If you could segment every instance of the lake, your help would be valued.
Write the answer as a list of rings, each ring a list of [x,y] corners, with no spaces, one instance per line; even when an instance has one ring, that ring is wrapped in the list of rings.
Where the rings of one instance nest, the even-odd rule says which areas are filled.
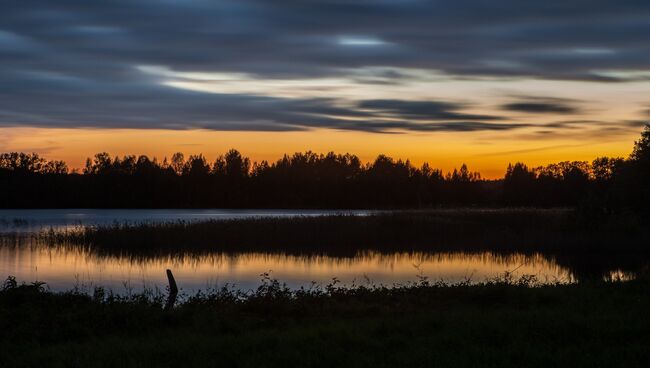
[[[241,252],[188,252],[163,256],[139,255],[133,249],[114,252],[110,254],[93,252],[91,247],[41,243],[29,237],[29,232],[52,228],[61,229],[83,225],[103,225],[115,223],[130,223],[207,220],[282,216],[316,216],[340,213],[342,211],[292,210],[8,210],[0,211],[0,221],[3,233],[0,248],[0,277],[14,276],[21,282],[43,281],[54,291],[69,290],[76,287],[86,290],[101,286],[122,294],[147,288],[164,289],[167,285],[165,269],[172,270],[181,289],[188,293],[227,285],[245,291],[253,289],[260,285],[262,274],[267,273],[294,289],[312,286],[313,282],[324,286],[336,278],[343,285],[392,285],[416,282],[423,276],[434,282],[480,282],[502,276],[506,272],[510,272],[515,279],[523,275],[535,275],[539,283],[570,283],[586,278],[624,279],[634,277],[635,270],[648,266],[647,257],[588,254],[558,255],[537,253],[447,252],[424,251],[412,252],[399,251],[385,252],[369,249],[350,253],[345,256],[322,254],[297,254],[282,250]],[[349,215],[367,216],[372,211],[344,211]]]
[[[506,256],[488,253],[394,253],[362,252],[352,257],[334,257],[322,255],[300,256],[272,253],[223,253],[145,258],[95,255],[80,247],[51,247],[44,245],[32,244],[28,245],[0,247],[0,274],[16,276],[19,280],[29,282],[37,280],[44,281],[54,290],[68,290],[76,286],[90,289],[94,286],[103,286],[118,292],[125,292],[129,288],[142,291],[143,287],[164,289],[167,284],[165,269],[172,269],[180,287],[189,292],[228,284],[243,290],[253,289],[260,284],[261,274],[268,273],[292,288],[309,287],[312,281],[324,285],[336,278],[344,285],[377,284],[392,285],[418,281],[418,276],[427,276],[432,281],[458,282],[467,280],[476,282],[495,277],[512,270],[514,277],[533,273],[542,282],[573,282],[574,278],[569,270],[538,254],[530,255],[517,254]]]

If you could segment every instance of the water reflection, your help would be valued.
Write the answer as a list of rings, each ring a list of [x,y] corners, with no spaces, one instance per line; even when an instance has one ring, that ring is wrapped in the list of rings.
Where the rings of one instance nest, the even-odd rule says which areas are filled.
[[[290,210],[268,209],[251,210],[225,209],[196,209],[192,210],[172,209],[136,209],[132,210],[116,209],[18,209],[12,210],[0,209],[0,232],[27,232],[50,228],[59,229],[70,228],[81,226],[110,225],[114,223],[151,223],[177,221],[184,221],[189,222],[196,221],[238,219],[268,217],[317,216],[340,214],[363,216],[376,212],[368,210]]]
[[[324,255],[300,255],[257,253],[211,253],[199,255],[188,254],[176,256],[143,257],[97,255],[86,248],[78,247],[50,247],[38,244],[0,246],[0,276],[15,275],[19,280],[28,282],[38,280],[45,281],[54,290],[68,290],[75,286],[90,288],[99,285],[121,292],[129,288],[138,290],[144,287],[164,289],[166,284],[165,269],[172,269],[180,286],[187,292],[230,284],[239,289],[247,290],[257,287],[260,281],[260,274],[271,271],[271,276],[285,282],[292,288],[307,287],[313,282],[325,284],[336,278],[346,285],[369,283],[391,285],[418,281],[418,275],[423,275],[434,281],[458,282],[467,280],[478,282],[512,271],[514,277],[533,274],[542,282],[574,282],[575,278],[570,270],[551,259],[540,254],[516,254],[504,255],[489,253],[421,253],[398,252],[387,254],[371,251],[361,252],[352,257],[335,257]]]

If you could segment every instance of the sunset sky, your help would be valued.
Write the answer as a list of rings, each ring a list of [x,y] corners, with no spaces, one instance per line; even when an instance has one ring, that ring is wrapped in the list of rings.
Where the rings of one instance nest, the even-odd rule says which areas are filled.
[[[523,161],[533,166],[564,160],[590,160],[598,156],[627,156],[650,113],[650,3],[646,0],[485,1],[361,0],[67,0],[45,1],[5,0],[0,13],[0,151],[33,151],[52,159],[64,159],[74,168],[82,165],[86,157],[102,150],[114,154],[145,154],[162,158],[176,152],[203,153],[211,160],[231,147],[256,160],[272,160],[296,151],[355,153],[367,161],[382,153],[449,170],[464,162],[488,177],[501,177],[508,162]]]

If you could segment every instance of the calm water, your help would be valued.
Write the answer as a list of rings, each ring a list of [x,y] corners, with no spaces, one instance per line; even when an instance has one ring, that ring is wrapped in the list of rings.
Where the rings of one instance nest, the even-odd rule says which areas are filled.
[[[182,256],[145,258],[131,255],[98,255],[80,247],[47,246],[31,240],[26,242],[17,241],[29,232],[51,227],[60,229],[73,226],[124,223],[158,222],[281,216],[313,216],[340,213],[335,211],[252,210],[1,210],[0,218],[0,279],[11,275],[24,282],[43,281],[54,291],[68,290],[76,286],[90,290],[95,286],[103,286],[119,293],[146,288],[166,288],[165,269],[172,269],[180,288],[189,293],[202,289],[229,285],[242,290],[250,290],[260,285],[261,274],[266,273],[294,288],[308,287],[314,282],[325,285],[336,278],[346,285],[369,283],[391,285],[418,281],[418,276],[425,276],[434,281],[440,280],[451,283],[463,281],[481,282],[511,272],[515,278],[524,275],[535,275],[540,283],[573,282],[589,277],[623,279],[634,277],[635,272],[650,264],[647,258],[631,256],[618,257],[581,254],[558,258],[542,254],[511,254],[506,256],[492,253],[413,253],[397,252],[388,254],[371,251],[361,252],[352,257],[338,257],[322,255],[304,256],[256,252],[233,254],[220,253],[198,254],[189,253]],[[348,211],[344,213],[365,216],[370,211]],[[8,231],[20,233],[18,238],[7,236]]]
[[[287,283],[291,288],[308,287],[312,281],[326,285],[335,277],[346,285],[371,283],[390,285],[418,281],[418,275],[424,275],[435,281],[457,282],[467,280],[479,282],[511,270],[515,276],[534,274],[543,282],[570,282],[575,281],[570,271],[539,255],[514,255],[504,256],[487,253],[476,254],[454,253],[402,253],[382,254],[375,252],[365,252],[349,258],[322,256],[295,256],[282,254],[252,253],[231,254],[217,253],[198,256],[164,257],[149,259],[135,259],[127,257],[97,256],[79,248],[54,248],[36,245],[0,247],[0,275],[13,275],[22,281],[43,280],[54,290],[68,290],[75,286],[90,288],[99,285],[110,288],[117,292],[126,291],[127,287],[139,290],[146,286],[164,288],[166,283],[165,269],[172,269],[180,287],[188,292],[229,284],[239,289],[249,290],[259,286],[262,273],[270,272],[271,276]]]
[[[344,211],[322,210],[240,210],[206,209],[189,210],[169,209],[116,210],[108,209],[58,209],[24,210],[0,210],[0,232],[16,232],[35,231],[44,228],[62,228],[83,225],[109,225],[115,223],[131,223],[183,221],[197,221],[265,217],[317,216],[339,214],[347,214],[363,216],[373,212],[366,210],[348,210]]]

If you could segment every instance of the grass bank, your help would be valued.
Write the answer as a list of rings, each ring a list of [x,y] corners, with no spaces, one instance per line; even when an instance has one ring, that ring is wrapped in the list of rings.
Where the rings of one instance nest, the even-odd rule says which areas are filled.
[[[116,297],[97,289],[93,296],[74,292],[56,294],[45,291],[42,285],[19,286],[9,281],[0,292],[0,366],[15,367],[146,367],[224,366],[229,367],[479,367],[647,367],[650,363],[650,283],[644,278],[632,282],[596,283],[529,287],[529,279],[511,280],[507,279],[476,285],[433,285],[426,282],[391,289],[361,287],[345,290],[332,285],[316,290],[291,292],[272,280],[265,280],[256,292],[245,295],[234,291],[222,290],[187,298],[171,311],[162,311],[163,295],[147,294]]]

